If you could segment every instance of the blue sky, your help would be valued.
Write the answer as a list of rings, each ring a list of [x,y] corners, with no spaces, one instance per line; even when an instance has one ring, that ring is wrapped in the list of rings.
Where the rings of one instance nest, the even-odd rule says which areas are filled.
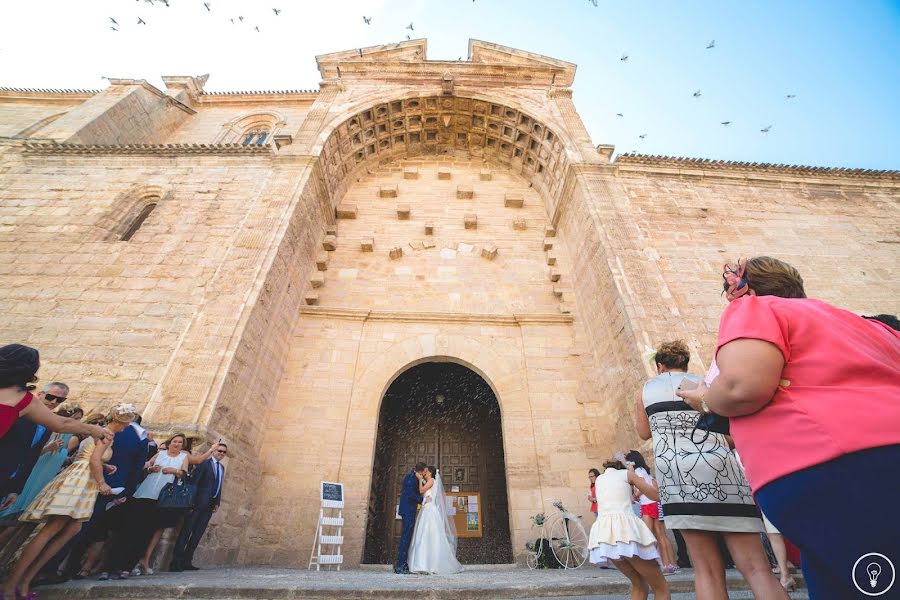
[[[430,59],[466,58],[468,38],[484,39],[577,63],[574,100],[595,144],[612,143],[620,153],[635,150],[643,153],[764,162],[891,169],[900,167],[900,1],[822,1],[684,2],[599,0],[597,9],[587,0],[527,1],[501,0],[211,0],[208,12],[200,0],[170,0],[170,8],[140,0],[8,0],[0,4],[0,86],[103,88],[102,76],[145,78],[161,87],[160,75],[210,73],[209,90],[316,88],[319,79],[314,60],[315,54],[427,36]],[[110,31],[110,15],[120,23],[119,31]],[[363,24],[362,15],[372,16],[372,25]],[[245,22],[229,23],[240,14]],[[139,15],[148,25],[136,25]],[[276,18],[271,7],[283,10]],[[412,21],[415,31],[404,29]]]

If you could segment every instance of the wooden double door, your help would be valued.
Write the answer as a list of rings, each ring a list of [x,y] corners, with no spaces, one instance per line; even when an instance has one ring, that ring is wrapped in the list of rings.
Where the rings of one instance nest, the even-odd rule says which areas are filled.
[[[368,514],[364,563],[392,564],[395,560],[402,524],[395,516],[403,479],[419,461],[438,467],[447,493],[456,487],[462,492],[480,493],[481,502],[482,537],[459,537],[457,557],[464,564],[510,563],[513,559],[510,540],[508,500],[499,406],[490,386],[473,371],[453,363],[425,363],[403,373],[391,386],[385,396],[381,407]]]

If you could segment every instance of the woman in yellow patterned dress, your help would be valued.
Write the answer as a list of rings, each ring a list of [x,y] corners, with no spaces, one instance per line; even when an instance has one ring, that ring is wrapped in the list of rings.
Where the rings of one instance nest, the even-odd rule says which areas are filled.
[[[42,527],[23,550],[21,556],[11,571],[0,594],[0,600],[20,597],[30,600],[37,598],[37,592],[29,592],[30,582],[47,561],[51,558],[80,530],[82,523],[91,517],[98,494],[111,495],[112,491],[103,476],[103,462],[112,457],[111,441],[89,438],[78,452],[73,463],[46,486],[21,515],[20,520],[25,522],[44,523]],[[136,411],[132,405],[120,404],[112,408],[108,417],[108,429],[115,434],[125,429],[133,419]]]

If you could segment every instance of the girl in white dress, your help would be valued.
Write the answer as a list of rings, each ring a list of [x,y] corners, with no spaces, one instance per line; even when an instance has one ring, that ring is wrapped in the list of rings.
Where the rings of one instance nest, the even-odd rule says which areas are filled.
[[[655,536],[641,519],[635,516],[631,506],[633,487],[651,499],[658,498],[657,490],[636,473],[632,465],[613,459],[603,464],[605,470],[596,480],[596,496],[598,500],[598,516],[591,529],[589,540],[590,561],[600,566],[608,566],[611,561],[632,583],[631,600],[645,600],[651,587],[656,600],[671,600],[669,589],[659,564],[660,557]]]
[[[457,540],[455,526],[452,519],[448,516],[448,505],[445,500],[445,496],[439,473],[435,467],[429,466],[424,473],[424,477],[420,485],[420,493],[423,497],[423,503],[416,520],[409,556],[409,568],[411,572],[447,575],[460,572],[463,568],[456,558]]]

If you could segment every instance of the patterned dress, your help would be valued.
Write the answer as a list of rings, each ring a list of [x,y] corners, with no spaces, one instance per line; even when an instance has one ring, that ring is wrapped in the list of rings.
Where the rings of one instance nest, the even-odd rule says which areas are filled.
[[[648,416],[653,439],[657,481],[667,528],[731,532],[763,532],[764,526],[745,475],[723,435],[694,429],[700,414],[674,394],[684,377],[699,382],[700,377],[680,372],[666,372],[646,382],[643,391],[643,404]]]
[[[53,479],[23,512],[19,521],[32,522],[43,522],[52,516],[66,516],[76,520],[86,520],[91,517],[99,490],[99,485],[90,473],[90,459],[95,447],[95,440],[89,437],[79,450],[72,464]],[[112,456],[111,446],[104,453],[103,460],[107,461]]]

